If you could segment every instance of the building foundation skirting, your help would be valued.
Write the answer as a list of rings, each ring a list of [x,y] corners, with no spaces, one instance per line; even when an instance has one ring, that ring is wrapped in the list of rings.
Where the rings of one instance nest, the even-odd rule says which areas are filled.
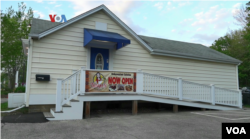
[[[50,112],[51,107],[52,108],[55,108],[55,104],[46,104],[48,105],[44,104],[42,105],[29,105],[28,110],[29,113],[38,112]]]

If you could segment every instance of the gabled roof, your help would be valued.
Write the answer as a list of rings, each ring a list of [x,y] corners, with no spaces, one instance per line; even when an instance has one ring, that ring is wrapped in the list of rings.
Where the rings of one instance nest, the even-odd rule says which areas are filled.
[[[149,52],[152,51],[151,47],[148,46],[139,36],[123,22],[113,13],[104,5],[101,5],[97,7],[86,12],[71,19],[64,23],[58,25],[45,31],[38,34],[28,34],[33,38],[39,39],[41,38],[52,33],[65,27],[82,19],[99,11],[102,10],[107,13],[108,17],[109,16],[120,25],[133,37],[149,51]]]
[[[33,38],[37,39],[41,39],[41,38],[65,27],[84,18],[101,10],[102,10],[107,13],[108,17],[109,16],[120,25],[133,37],[147,50],[151,53],[149,54],[158,55],[162,55],[167,56],[184,58],[200,60],[206,61],[210,61],[224,63],[238,64],[242,62],[225,54],[224,54],[212,49],[200,44],[190,43],[171,40],[151,37],[146,36],[138,35],[124,23],[104,5],[101,5],[97,7],[80,15],[73,18],[69,20],[65,23],[51,22],[50,21],[33,18],[32,23],[31,31],[29,35]]]

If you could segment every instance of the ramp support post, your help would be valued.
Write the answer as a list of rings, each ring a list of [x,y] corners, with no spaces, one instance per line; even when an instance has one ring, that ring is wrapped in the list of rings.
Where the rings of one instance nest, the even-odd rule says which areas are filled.
[[[173,105],[173,112],[176,113],[178,112],[178,105]]]
[[[90,106],[91,102],[86,102],[85,109],[85,119],[90,118]]]
[[[139,101],[135,100],[133,101],[132,102],[132,115],[137,115],[138,109],[138,102]]]

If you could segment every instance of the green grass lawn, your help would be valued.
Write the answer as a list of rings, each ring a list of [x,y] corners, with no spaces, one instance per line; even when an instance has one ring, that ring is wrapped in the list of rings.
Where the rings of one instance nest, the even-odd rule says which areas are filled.
[[[244,107],[250,108],[250,105],[244,105]]]
[[[14,109],[15,108],[8,108],[8,102],[4,102],[6,103],[1,103],[1,111],[6,111]],[[28,109],[29,108],[25,107],[20,109],[15,111],[15,112],[28,113]]]
[[[6,103],[0,103],[0,111],[4,111],[9,110],[8,107],[8,102],[4,102]]]

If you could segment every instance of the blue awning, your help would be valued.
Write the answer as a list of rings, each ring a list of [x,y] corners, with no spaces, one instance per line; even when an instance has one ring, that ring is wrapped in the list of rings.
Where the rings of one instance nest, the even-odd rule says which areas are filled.
[[[84,47],[90,44],[91,42],[96,41],[102,41],[103,43],[107,42],[111,42],[111,43],[116,45],[116,49],[119,49],[129,44],[130,44],[130,40],[117,33],[110,32],[98,30],[88,29],[85,28],[84,31]]]

